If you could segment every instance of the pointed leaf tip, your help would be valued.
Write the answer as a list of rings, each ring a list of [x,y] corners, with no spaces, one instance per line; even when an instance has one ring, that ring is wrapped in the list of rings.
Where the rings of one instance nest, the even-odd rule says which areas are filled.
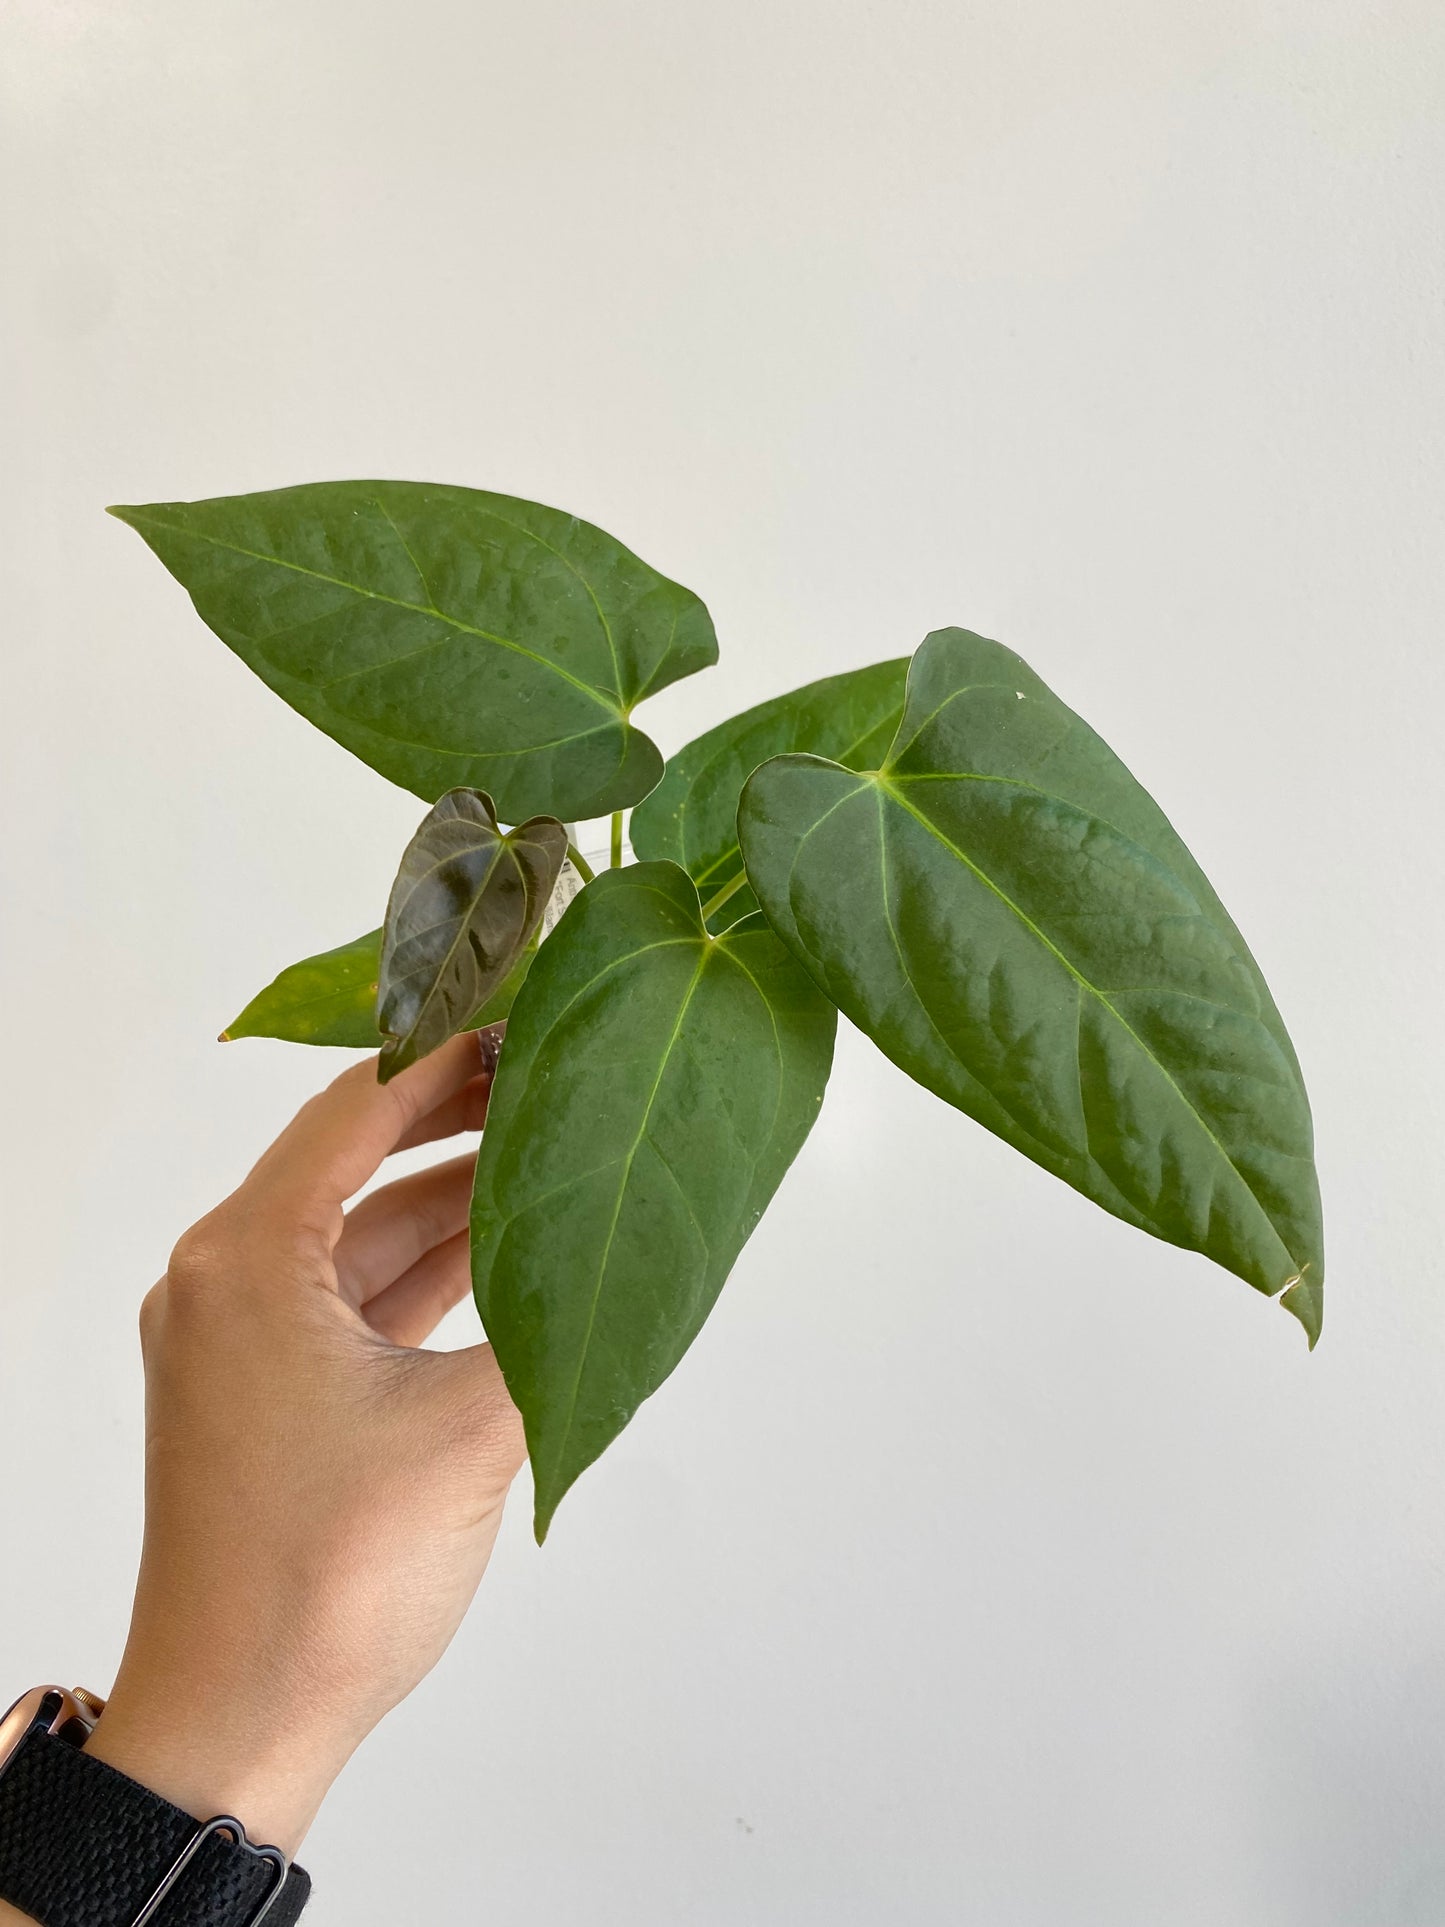
[[[472,1220],[473,1279],[482,1321],[525,1424],[534,1484],[534,1535],[540,1545],[564,1496],[680,1361],[703,1324],[731,1268],[812,1125],[831,1062],[836,1014],[757,914],[715,940],[704,930],[696,886],[677,865],[662,860],[606,872],[580,894],[544,946],[513,1011],[477,1167]]]
[[[1318,1280],[1307,1275],[1310,1267],[1306,1266],[1290,1285],[1281,1293],[1279,1301],[1283,1308],[1298,1320],[1305,1330],[1308,1348],[1311,1352],[1315,1349],[1322,1332],[1323,1295]]]
[[[492,789],[505,822],[555,810],[561,818],[592,818],[638,803],[658,784],[664,763],[657,745],[627,719],[636,702],[717,661],[717,637],[703,602],[597,528],[544,505],[479,490],[356,479],[198,501],[110,506],[109,513],[130,525],[189,594],[200,618],[290,706],[385,777],[431,801],[458,782]]]
[[[817,984],[907,1073],[1109,1211],[1175,1245],[1200,1251],[1286,1306],[1315,1340],[1322,1306],[1323,1239],[1308,1100],[1294,1050],[1264,979],[1214,889],[1151,798],[1113,753],[1011,650],[955,629],[927,637],[911,663],[903,721],[876,777],[814,755],[780,754],[753,771],[742,791],[737,826],[749,881],[770,923]]]

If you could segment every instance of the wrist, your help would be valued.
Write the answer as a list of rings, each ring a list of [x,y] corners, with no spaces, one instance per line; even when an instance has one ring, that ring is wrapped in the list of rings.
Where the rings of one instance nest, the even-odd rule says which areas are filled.
[[[311,1729],[282,1691],[272,1694],[264,1707],[231,1693],[171,1680],[138,1679],[123,1672],[84,1750],[201,1821],[225,1813],[240,1820],[252,1842],[278,1847],[288,1860],[294,1857],[346,1757]]]
[[[285,1587],[269,1571],[213,1571],[187,1546],[160,1563],[147,1546],[131,1626],[116,1682],[85,1750],[201,1821],[225,1812],[243,1823],[251,1841],[276,1847],[292,1859],[333,1782],[366,1730],[338,1673],[337,1580],[329,1564],[310,1572],[299,1560]]]
[[[101,1741],[90,1722],[104,1712],[101,1700],[81,1689],[41,1685],[23,1694],[0,1723],[0,1922],[23,1918],[55,1923],[117,1923],[155,1918],[216,1921],[217,1927],[255,1927],[274,1916],[275,1927],[293,1927],[311,1895],[310,1878],[292,1857],[320,1790],[308,1795],[297,1775],[254,1773],[229,1752],[229,1741],[199,1751],[150,1718],[131,1724],[138,1703],[125,1694]],[[244,1809],[281,1838],[255,1841],[240,1815]]]

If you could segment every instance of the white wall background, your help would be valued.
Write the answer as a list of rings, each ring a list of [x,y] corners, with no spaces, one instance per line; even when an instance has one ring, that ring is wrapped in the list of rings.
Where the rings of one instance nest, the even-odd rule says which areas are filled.
[[[1232,1279],[1107,1219],[844,1037],[824,1118],[684,1367],[572,1497],[539,1555],[518,1502],[478,1609],[440,1673],[368,1745],[309,1841],[318,1926],[416,1919],[563,1927],[1439,1927],[1445,1915],[1445,1311],[1440,1253],[1441,488],[1445,17],[1435,0],[410,0],[0,0],[3,107],[3,1202],[0,1694],[58,1674],[105,1687],[120,1647],[139,1517],[137,1302],[173,1242],[335,1064],[276,1044],[214,1045],[215,1031],[280,964],[370,925],[419,808],[290,714],[201,628],[175,584],[102,506],[365,473],[475,483],[554,501],[600,522],[709,599],[724,661],[649,708],[665,747],[780,687],[906,649],[950,621],[1006,638],[1100,727],[1165,802],[1252,938],[1293,1028],[1315,1095],[1333,1262],[1326,1339],[1311,1359],[1293,1322]]]

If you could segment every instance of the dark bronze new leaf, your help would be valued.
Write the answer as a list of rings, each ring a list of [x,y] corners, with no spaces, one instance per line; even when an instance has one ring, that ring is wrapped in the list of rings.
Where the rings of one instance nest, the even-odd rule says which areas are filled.
[[[462,1030],[514,967],[539,924],[566,856],[568,834],[560,820],[539,816],[506,833],[500,829],[491,798],[479,790],[455,789],[442,796],[425,818],[404,855],[389,899],[383,934],[377,998],[377,1026],[385,1038],[377,1072],[382,1083]]]

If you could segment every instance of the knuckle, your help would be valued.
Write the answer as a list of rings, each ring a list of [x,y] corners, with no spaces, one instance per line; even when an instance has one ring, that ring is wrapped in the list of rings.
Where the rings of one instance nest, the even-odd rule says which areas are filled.
[[[164,1314],[166,1291],[166,1281],[162,1280],[149,1289],[142,1300],[139,1312],[138,1324],[143,1355],[149,1351],[157,1341]]]
[[[217,1214],[211,1213],[184,1232],[172,1250],[167,1270],[167,1278],[171,1286],[188,1294],[214,1283],[225,1267],[229,1242]]]
[[[296,1207],[280,1213],[257,1212],[240,1193],[184,1231],[171,1252],[166,1277],[172,1304],[190,1306],[230,1296],[241,1283],[259,1287],[273,1281],[286,1288],[315,1273],[327,1261],[340,1229],[340,1213]]]

